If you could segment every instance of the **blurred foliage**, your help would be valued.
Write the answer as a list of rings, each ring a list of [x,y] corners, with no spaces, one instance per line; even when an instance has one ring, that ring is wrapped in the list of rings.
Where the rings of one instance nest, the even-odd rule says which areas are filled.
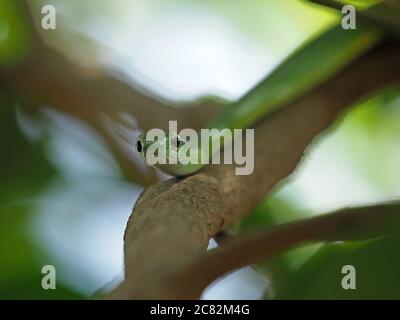
[[[216,16],[221,19],[235,29],[235,31],[250,39],[257,41],[271,53],[282,54],[284,50],[292,50],[294,44],[298,44],[327,25],[337,21],[337,15],[331,10],[324,10],[306,1],[280,0],[254,0],[250,6],[247,0],[237,0],[234,4],[228,0],[187,1],[183,0],[153,0],[149,1],[133,0],[117,0],[112,2],[106,1],[88,0],[70,5],[66,5],[64,0],[33,0],[37,9],[46,4],[54,4],[62,14],[60,18],[66,26],[78,26],[83,29],[88,27],[87,21],[109,32],[114,29],[127,35],[133,34],[137,31],[145,31],[146,26],[143,16],[151,18],[155,17],[163,19],[168,13],[172,16],[181,12],[192,13],[201,12],[207,12],[210,17]],[[71,36],[71,28],[60,28],[54,31],[61,36]],[[276,37],[276,25],[280,26],[281,37]],[[123,30],[133,25],[138,27],[138,29]],[[118,19],[118,25],[113,22]],[[125,37],[122,33],[119,37]]]
[[[343,155],[344,159],[352,168],[354,173],[365,180],[365,183],[372,185],[382,192],[399,189],[400,185],[399,179],[393,179],[394,176],[398,176],[398,165],[400,162],[400,150],[399,146],[400,126],[400,86],[394,86],[385,90],[380,94],[375,96],[370,99],[355,106],[353,110],[341,125],[341,129],[337,133],[337,138],[343,146]]]
[[[34,245],[28,234],[28,224],[31,219],[30,215],[35,209],[35,196],[39,194],[56,172],[52,165],[46,160],[41,144],[32,144],[23,137],[18,126],[13,101],[0,93],[0,127],[2,131],[0,135],[0,145],[2,152],[0,159],[0,224],[1,228],[0,237],[0,298],[4,299],[21,298],[27,299],[32,298],[45,298],[49,299],[62,298],[76,298],[80,296],[64,288],[60,282],[57,290],[51,291],[43,290],[41,286],[43,260],[51,264],[51,259],[44,259],[43,253]]]
[[[2,0],[0,3],[0,66],[11,65],[19,62],[27,53],[31,44],[31,31],[28,27],[26,18],[23,14],[21,9],[16,1],[10,0]]]
[[[374,241],[327,244],[323,246],[299,268],[287,274],[283,282],[277,284],[279,289],[275,298],[280,299],[400,299],[400,254],[398,249],[400,245],[400,236],[380,239]],[[341,285],[344,275],[341,268],[346,265],[351,265],[355,267],[356,273],[356,290],[344,290]]]

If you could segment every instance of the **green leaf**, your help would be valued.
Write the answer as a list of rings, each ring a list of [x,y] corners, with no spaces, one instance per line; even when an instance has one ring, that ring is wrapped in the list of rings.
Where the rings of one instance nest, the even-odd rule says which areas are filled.
[[[26,23],[26,20],[17,1],[11,0],[1,0],[0,3],[0,66],[13,64],[19,62],[26,54],[29,50],[31,43],[31,33]]]

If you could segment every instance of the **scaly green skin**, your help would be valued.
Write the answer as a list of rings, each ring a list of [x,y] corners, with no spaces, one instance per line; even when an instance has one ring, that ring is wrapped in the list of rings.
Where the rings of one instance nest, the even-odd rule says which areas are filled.
[[[360,21],[355,30],[343,30],[340,24],[333,27],[314,40],[306,44],[291,55],[276,69],[241,99],[232,105],[227,107],[215,120],[210,123],[211,127],[222,128],[246,128],[268,114],[312,89],[338,72],[376,44],[380,39],[381,32]]]
[[[175,157],[178,149],[171,146],[171,139],[177,135],[174,132],[173,137],[168,135],[160,141],[150,141],[146,140],[145,134],[140,135],[137,142],[137,149],[140,143],[140,151],[139,151],[144,162],[148,164],[146,156],[148,150],[152,145],[161,147],[158,148],[159,156],[167,159],[167,164],[158,164],[154,166],[161,171],[174,176],[186,176],[191,174],[201,169],[204,165],[200,164],[200,161],[197,161],[197,164],[192,163],[188,164],[177,163],[175,164],[171,164],[171,159]],[[191,154],[192,159],[201,159],[201,150],[200,148],[195,150],[195,152]]]
[[[356,30],[343,30],[340,24],[333,27],[295,52],[276,69],[240,100],[232,105],[225,107],[223,111],[208,127],[222,129],[248,128],[256,122],[270,113],[305,93],[331,77],[372,47],[379,41],[381,34],[379,30],[359,20]],[[205,166],[200,164],[179,164],[165,165],[158,164],[154,166],[167,174],[175,176],[184,176],[195,173]],[[146,141],[144,135],[139,138],[144,147],[140,150],[143,159],[146,163],[145,153],[151,144],[161,142]],[[198,154],[202,154],[203,150],[198,150]],[[212,152],[219,152],[219,150],[212,150]]]

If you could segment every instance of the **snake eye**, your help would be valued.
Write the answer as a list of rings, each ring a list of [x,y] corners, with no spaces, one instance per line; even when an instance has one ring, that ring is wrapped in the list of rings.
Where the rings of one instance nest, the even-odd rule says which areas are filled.
[[[179,149],[185,142],[182,140],[181,140],[179,136],[175,136],[171,141],[172,145],[175,149]]]
[[[136,148],[139,153],[142,151],[143,147],[142,143],[139,139],[136,144]]]

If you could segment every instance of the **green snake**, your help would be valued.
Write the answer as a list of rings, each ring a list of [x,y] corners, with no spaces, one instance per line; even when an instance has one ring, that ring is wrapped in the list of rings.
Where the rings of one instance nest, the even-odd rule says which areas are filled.
[[[262,118],[320,84],[334,75],[375,45],[381,38],[381,29],[361,20],[357,22],[357,29],[344,30],[340,24],[334,26],[319,36],[297,50],[282,63],[269,75],[257,85],[242,98],[228,106],[208,124],[208,128],[227,129],[232,130],[236,128],[249,128]],[[150,139],[144,134],[140,135],[136,144],[137,151],[141,154],[142,159],[148,164],[146,155],[149,148],[164,145],[160,150],[165,150],[165,156],[169,158],[174,155],[185,145],[186,141],[175,133],[158,140]],[[200,170],[206,165],[194,162],[182,163],[178,162],[174,164],[154,164],[153,166],[167,174],[175,176],[187,176]],[[209,155],[219,151],[220,146],[216,143],[218,151],[211,142],[209,146],[200,146],[195,151],[192,157],[197,158],[202,156],[205,152]]]

